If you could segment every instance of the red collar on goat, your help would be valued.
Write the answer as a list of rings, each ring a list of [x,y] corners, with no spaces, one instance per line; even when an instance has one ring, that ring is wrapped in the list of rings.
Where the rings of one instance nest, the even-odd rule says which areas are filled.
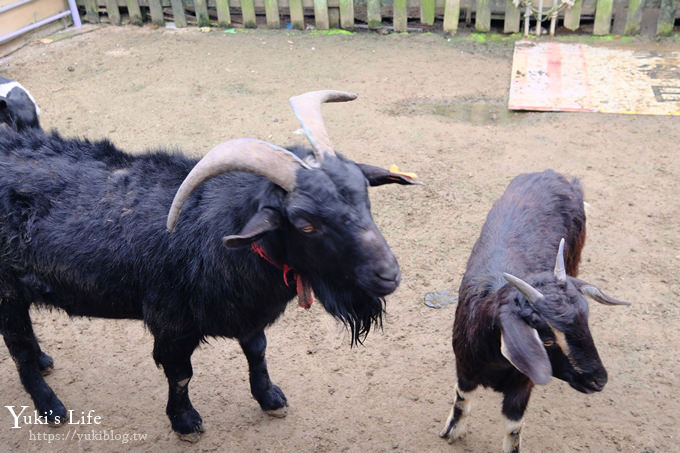
[[[312,288],[309,283],[301,277],[290,267],[286,264],[280,265],[269,257],[263,247],[255,242],[251,243],[251,249],[263,259],[278,268],[282,269],[283,273],[283,280],[286,286],[289,286],[287,275],[289,272],[293,272],[293,277],[296,283],[296,289],[298,296],[298,302],[299,306],[305,309],[309,309],[314,301]]]

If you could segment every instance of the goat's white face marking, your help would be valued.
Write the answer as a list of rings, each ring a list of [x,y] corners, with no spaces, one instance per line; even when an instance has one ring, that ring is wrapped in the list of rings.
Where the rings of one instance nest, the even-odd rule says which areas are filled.
[[[557,345],[558,345],[566,357],[570,357],[570,349],[567,343],[565,333],[551,326],[551,329],[555,337]]]

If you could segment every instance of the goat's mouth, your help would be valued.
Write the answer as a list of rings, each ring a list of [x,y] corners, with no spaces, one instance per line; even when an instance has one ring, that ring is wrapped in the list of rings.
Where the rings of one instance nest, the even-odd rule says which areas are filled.
[[[603,390],[605,386],[607,381],[606,377],[604,378],[595,378],[591,376],[578,375],[576,378],[569,381],[570,386],[575,389],[583,393],[588,394],[599,392]]]
[[[377,271],[372,269],[361,269],[357,270],[357,282],[365,291],[375,297],[384,297],[394,292],[399,286],[401,279],[401,273],[398,266],[390,269]]]

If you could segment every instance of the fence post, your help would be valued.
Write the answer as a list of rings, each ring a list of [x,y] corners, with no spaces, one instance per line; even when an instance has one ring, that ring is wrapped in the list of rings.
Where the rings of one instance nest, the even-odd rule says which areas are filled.
[[[606,35],[610,33],[613,4],[613,0],[597,0],[594,26],[593,33],[595,35]]]
[[[506,5],[504,21],[504,26],[503,33],[518,33],[520,30],[520,25],[521,13],[519,9],[515,6],[512,0],[506,0]]]
[[[126,4],[130,21],[130,24],[139,26],[143,26],[143,19],[140,7],[137,0],[126,0]]]
[[[639,34],[640,30],[643,11],[644,0],[630,0],[628,5],[628,9],[625,27],[624,30],[624,34],[629,35],[634,35]]]
[[[435,0],[420,0],[420,19],[422,24],[427,25],[433,25],[435,17]]]
[[[305,28],[303,7],[301,0],[289,0],[289,11],[290,15],[291,25],[293,29],[302,30]]]
[[[112,25],[120,25],[121,19],[120,12],[116,0],[106,0],[106,7],[107,13],[109,20]]]
[[[677,0],[662,0],[661,3],[660,13],[657,25],[657,30],[656,32],[657,36],[670,36],[673,30],[677,6]]]
[[[367,13],[368,25],[370,29],[376,29],[382,27],[381,6],[381,0],[367,0]]]
[[[278,0],[265,0],[265,10],[266,20],[268,28],[276,29],[280,27],[280,18]]]
[[[99,23],[99,17],[98,8],[96,0],[84,0],[84,4],[86,12],[85,19],[88,22],[95,23]]]
[[[216,0],[216,7],[218,23],[218,27],[227,28],[231,27],[231,18],[228,0]],[[180,5],[182,0],[179,0]],[[179,1],[177,0],[171,0],[174,1]],[[174,11],[174,5],[173,8]],[[183,16],[183,10],[182,13]]]
[[[446,33],[455,34],[457,30],[459,20],[460,10],[460,0],[445,0],[445,8],[443,26],[443,31]]]
[[[328,9],[327,0],[314,0],[314,5],[315,25],[317,29],[325,30],[329,29],[329,24]]]
[[[395,32],[407,32],[407,0],[393,0],[393,26]]]
[[[354,14],[354,0],[339,0],[340,20],[340,24],[341,28],[349,30],[353,30],[355,21]]]
[[[477,0],[476,4],[475,25],[475,30],[479,32],[486,32],[490,31],[490,26],[491,14],[490,9],[489,0]]]
[[[164,27],[165,25],[164,15],[162,7],[160,0],[149,0],[149,6],[152,23],[153,24],[160,27]]]
[[[564,24],[565,28],[573,31],[578,29],[580,26],[580,19],[582,4],[582,0],[575,0],[574,5],[570,8],[565,11],[564,16]]]
[[[257,26],[255,13],[254,4],[253,0],[241,0],[241,9],[242,13],[243,25],[247,28],[256,28]]]

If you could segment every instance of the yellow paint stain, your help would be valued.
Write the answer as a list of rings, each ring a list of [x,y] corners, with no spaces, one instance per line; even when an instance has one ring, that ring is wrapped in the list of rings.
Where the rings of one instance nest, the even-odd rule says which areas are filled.
[[[417,179],[417,174],[413,173],[405,172],[401,172],[396,164],[394,164],[389,167],[389,172],[396,175],[404,176],[411,179]]]

